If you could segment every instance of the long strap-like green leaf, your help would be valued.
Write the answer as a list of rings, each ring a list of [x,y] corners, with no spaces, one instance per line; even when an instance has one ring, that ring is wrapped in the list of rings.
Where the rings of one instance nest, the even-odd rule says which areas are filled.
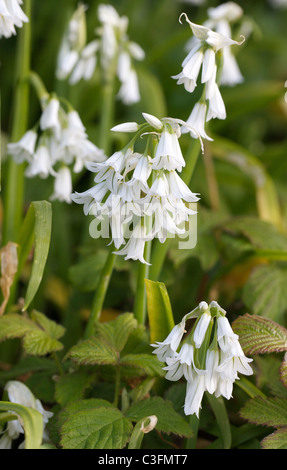
[[[4,402],[0,402],[0,410],[14,412],[21,418],[25,434],[25,449],[39,449],[41,445],[42,441],[43,433],[43,418],[40,412],[32,408],[25,407],[25,406],[9,402]]]
[[[20,247],[19,260],[19,273],[34,243],[35,247],[34,252],[31,276],[28,285],[25,301],[24,310],[26,310],[32,301],[37,291],[43,276],[44,271],[48,255],[51,237],[52,221],[52,209],[51,204],[47,201],[37,201],[31,203],[22,226],[18,242]]]

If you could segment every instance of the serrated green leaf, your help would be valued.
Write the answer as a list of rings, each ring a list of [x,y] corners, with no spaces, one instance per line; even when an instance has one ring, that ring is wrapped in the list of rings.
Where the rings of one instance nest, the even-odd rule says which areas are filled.
[[[65,449],[122,449],[126,444],[132,431],[132,423],[118,409],[110,406],[106,407],[105,406],[85,408],[85,410],[75,411],[71,414],[66,414],[66,419],[61,428],[61,446]]]
[[[71,358],[75,362],[79,364],[92,365],[101,364],[105,364],[116,365],[118,362],[118,354],[113,348],[111,344],[106,342],[103,338],[97,337],[82,341],[71,348],[69,352],[67,353],[66,358]]]
[[[58,324],[54,321],[47,318],[47,316],[42,313],[35,310],[34,309],[31,313],[31,319],[41,327],[50,337],[54,339],[58,339],[62,337],[65,333],[65,329],[62,325]]]
[[[285,427],[277,430],[273,433],[268,436],[261,441],[261,447],[264,449],[287,449],[287,426]]]
[[[171,402],[165,400],[160,397],[152,397],[133,404],[126,413],[126,416],[137,422],[147,416],[155,415],[158,419],[156,429],[165,433],[173,433],[180,436],[191,437],[192,431],[186,420],[173,409]]]
[[[239,317],[233,322],[233,329],[235,333],[239,335],[240,343],[245,353],[250,355],[284,351],[287,351],[287,331],[285,328],[271,320],[260,316],[254,315],[246,314]]]
[[[105,341],[107,343],[111,344],[115,351],[120,352],[122,351],[131,333],[136,329],[137,325],[137,321],[131,313],[124,313],[126,314],[121,314],[114,320],[107,322],[102,323],[98,322],[96,326],[96,336],[102,337]]]
[[[0,317],[0,342],[6,339],[19,338],[23,337],[26,333],[34,329],[38,329],[34,322],[27,318],[21,315],[17,314],[10,314],[10,313]]]
[[[280,378],[282,383],[287,390],[287,356],[285,352],[285,356],[284,359],[281,364],[280,369]]]
[[[58,351],[63,348],[63,344],[56,339],[62,336],[65,330],[61,325],[57,325],[54,321],[50,320],[39,312],[33,312],[32,317],[34,318],[27,318],[18,314],[7,314],[0,318],[0,340],[15,338],[22,338],[23,342],[23,346],[27,354],[34,355],[45,355],[54,351]]]
[[[63,375],[59,377],[55,385],[55,399],[61,406],[65,406],[69,402],[78,400],[83,398],[84,393],[87,388],[93,383],[95,379],[95,375],[89,372],[80,370],[75,372]]]
[[[19,262],[20,266],[22,266],[28,253],[31,248],[31,244],[33,240],[35,245],[33,259],[32,270],[27,289],[23,310],[27,310],[35,296],[42,279],[48,255],[51,237],[52,219],[52,207],[50,202],[46,201],[36,201],[31,203],[20,233],[19,240],[20,249]]]
[[[25,334],[23,338],[23,346],[27,354],[32,355],[44,356],[49,353],[59,351],[63,349],[63,344],[57,340],[50,337],[45,331],[39,329],[37,330],[32,330]]]
[[[120,363],[122,367],[134,367],[142,370],[142,373],[149,376],[164,376],[164,372],[162,369],[161,365],[156,357],[152,356],[152,354],[131,354],[121,357]]]
[[[243,290],[243,300],[252,313],[270,318],[281,323],[282,317],[286,310],[287,300],[287,293],[286,289],[287,279],[287,269],[282,267],[272,264],[265,266],[258,266],[251,274]]]
[[[281,398],[268,398],[256,397],[246,402],[245,406],[240,410],[240,415],[245,419],[252,423],[259,425],[272,426],[274,427],[287,426],[287,399]]]
[[[10,402],[6,402],[2,401],[0,404],[0,411],[8,411],[15,412],[21,419],[23,424],[25,435],[25,449],[39,449],[41,445],[42,441],[43,433],[43,419],[42,415],[38,410],[18,404]]]
[[[147,306],[149,322],[150,332],[150,339],[151,343],[165,339],[172,329],[174,325],[173,313],[168,293],[165,284],[161,282],[156,282],[146,279],[145,281],[147,296]]]

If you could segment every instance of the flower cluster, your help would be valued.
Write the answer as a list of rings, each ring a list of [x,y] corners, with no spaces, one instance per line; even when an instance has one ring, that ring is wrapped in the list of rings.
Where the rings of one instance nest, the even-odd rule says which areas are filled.
[[[49,442],[48,434],[46,429],[46,425],[51,417],[53,416],[53,413],[44,409],[40,400],[36,398],[28,387],[23,383],[16,380],[11,380],[4,386],[4,393],[6,393],[10,402],[22,405],[36,410],[40,412],[43,418],[43,442]],[[11,449],[14,440],[18,439],[22,434],[24,437],[24,430],[21,423],[21,419],[17,420],[8,421],[7,425],[0,439],[0,449]],[[23,449],[25,444],[25,439],[20,443],[19,449]]]
[[[91,161],[102,161],[106,158],[103,151],[91,142],[88,138],[83,124],[77,112],[72,108],[67,111],[62,107],[59,100],[56,96],[45,94],[41,102],[43,110],[39,122],[25,133],[18,142],[9,143],[7,147],[7,153],[12,156],[15,162],[20,163],[27,162],[25,173],[26,177],[34,177],[47,178],[50,174],[55,178],[54,183],[54,191],[51,196],[51,200],[55,199],[70,203],[72,190],[72,177],[70,165],[73,165],[73,172],[78,173]]]
[[[138,102],[140,98],[137,74],[134,65],[134,60],[143,60],[145,56],[143,49],[136,43],[130,40],[127,34],[128,20],[126,16],[120,17],[114,7],[110,5],[100,4],[98,8],[98,18],[101,26],[95,30],[98,36],[87,44],[86,39],[85,14],[86,7],[81,3],[70,20],[61,45],[58,58],[57,73],[57,78],[61,80],[68,78],[70,84],[78,83],[81,79],[90,80],[94,73],[98,62],[100,62],[104,76],[108,77],[111,72],[111,68],[116,70],[117,75],[121,85],[118,93],[118,97],[124,104],[129,105]]]
[[[5,38],[9,38],[13,35],[16,35],[16,31],[15,27],[22,27],[24,22],[25,23],[29,21],[27,15],[23,11],[20,5],[24,2],[21,0],[1,0],[0,5],[0,38],[4,36]]]
[[[233,384],[238,377],[238,373],[250,376],[253,372],[249,364],[253,360],[246,357],[240,345],[238,337],[233,331],[224,311],[214,300],[209,305],[205,302],[201,302],[198,307],[188,314],[184,316],[180,324],[176,325],[165,340],[152,345],[155,349],[154,352],[160,361],[167,363],[163,370],[167,371],[165,378],[171,381],[176,381],[184,377],[187,382],[184,410],[186,415],[195,414],[199,416],[203,395],[205,391],[218,397],[222,396],[229,400],[232,396]],[[186,320],[196,319],[192,329],[180,345],[185,332]]]
[[[210,21],[203,25],[198,25],[190,21],[184,12],[181,16],[185,17],[191,28],[194,36],[189,42],[189,51],[182,63],[182,71],[178,74],[172,77],[177,80],[177,84],[183,84],[185,89],[190,93],[194,91],[198,84],[199,77],[203,89],[201,97],[194,107],[187,121],[188,124],[200,134],[203,139],[212,140],[205,131],[205,124],[212,119],[226,119],[226,112],[225,105],[219,87],[222,82],[230,84],[234,84],[242,81],[242,77],[230,48],[233,45],[240,45],[244,41],[238,42],[232,39],[231,40],[229,24],[226,18],[237,18],[241,11],[237,5],[232,2],[228,3],[213,9],[209,9],[211,17]],[[192,137],[196,137],[193,130],[185,129],[184,132],[191,132]],[[213,26],[216,30],[211,29]]]
[[[187,124],[179,120],[171,118],[159,119],[149,114],[142,113],[146,122],[140,126],[135,122],[121,124],[111,130],[119,132],[134,132],[134,136],[122,150],[116,152],[103,163],[88,163],[86,168],[95,173],[95,186],[82,193],[76,193],[72,195],[73,201],[84,205],[84,214],[92,214],[99,219],[108,218],[112,239],[119,255],[124,255],[126,259],[137,259],[145,263],[144,255],[145,243],[157,237],[162,244],[168,236],[182,234],[186,231],[185,224],[190,216],[196,212],[186,203],[195,203],[199,199],[190,190],[179,175],[185,163],[178,140],[181,134],[181,127]],[[145,150],[141,153],[134,150],[136,141],[147,136],[147,142]]]

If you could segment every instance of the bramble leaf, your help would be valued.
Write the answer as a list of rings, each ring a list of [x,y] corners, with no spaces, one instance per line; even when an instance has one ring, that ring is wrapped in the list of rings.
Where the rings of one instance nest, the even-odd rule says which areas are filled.
[[[273,433],[266,437],[261,441],[261,445],[263,449],[287,449],[287,426],[282,428],[278,429]]]
[[[45,315],[36,311],[32,311],[30,319],[18,314],[6,314],[0,318],[0,341],[5,339],[20,338],[23,340],[23,346],[27,354],[32,355],[45,355],[54,351],[58,351],[62,349],[64,345],[57,339],[64,335],[65,329],[63,326],[59,325],[53,321],[48,319]]]
[[[233,329],[235,333],[239,335],[240,343],[245,353],[250,355],[277,352],[287,351],[287,331],[284,327],[269,319],[255,315],[246,314],[239,317],[233,322]]]
[[[173,409],[171,402],[165,400],[160,397],[152,397],[138,402],[132,405],[127,411],[126,416],[136,422],[148,416],[155,415],[158,419],[156,427],[157,430],[168,434],[173,433],[180,436],[191,437],[192,435],[192,430],[186,420]]]
[[[256,397],[252,399],[247,401],[244,406],[240,411],[240,415],[245,419],[255,424],[260,425],[271,426],[276,427],[287,426],[287,399],[275,397],[270,398]]]
[[[74,405],[70,413],[68,408],[65,412],[65,420],[62,425],[61,430],[61,446],[65,449],[120,449],[124,447],[128,440],[133,427],[131,421],[124,416],[120,410],[109,405],[107,406],[102,405],[96,406],[97,400],[85,400],[85,406],[83,409],[82,402],[78,411]]]

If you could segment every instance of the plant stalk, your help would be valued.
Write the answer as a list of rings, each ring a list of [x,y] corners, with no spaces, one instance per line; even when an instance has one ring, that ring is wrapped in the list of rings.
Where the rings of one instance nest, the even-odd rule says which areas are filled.
[[[27,129],[28,121],[29,99],[29,83],[28,79],[30,68],[31,46],[31,0],[25,0],[24,10],[29,19],[17,33],[18,37],[16,61],[15,84],[15,98],[10,142],[15,142],[20,139]],[[17,240],[23,216],[24,190],[24,172],[25,164],[18,164],[10,157],[7,163],[7,174],[4,194],[3,198],[4,210],[3,222],[2,243],[4,245],[10,241],[16,242]]]

